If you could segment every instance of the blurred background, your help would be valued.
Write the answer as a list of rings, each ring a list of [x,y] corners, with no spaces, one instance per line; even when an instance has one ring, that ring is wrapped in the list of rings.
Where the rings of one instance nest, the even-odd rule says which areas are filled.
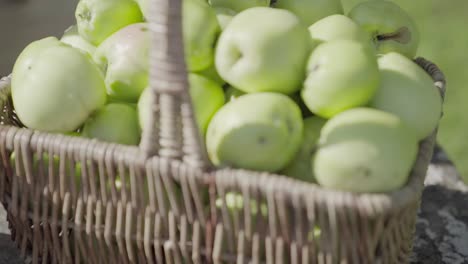
[[[468,56],[465,52],[468,48],[468,32],[465,28],[468,23],[468,0],[394,0],[414,18],[420,30],[421,40],[418,56],[422,56],[436,63],[445,73],[448,83],[444,117],[441,122],[438,142],[443,146],[463,177],[468,182],[468,121],[468,116],[465,112],[468,106],[463,100],[468,100]],[[78,0],[0,0],[0,76],[8,75],[16,58],[25,46],[32,41],[51,35],[60,37],[67,27],[74,23],[74,9]],[[363,0],[342,0],[346,13],[356,4]]]
[[[61,37],[66,28],[75,23],[74,14],[74,10],[78,0],[0,0],[0,75],[4,76],[10,73],[16,58],[26,45],[35,40],[49,36],[54,36]]]

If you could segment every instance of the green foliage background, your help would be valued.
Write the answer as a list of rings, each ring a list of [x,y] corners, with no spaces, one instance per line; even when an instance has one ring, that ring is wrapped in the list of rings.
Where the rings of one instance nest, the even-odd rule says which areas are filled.
[[[468,99],[468,0],[393,0],[409,13],[415,20],[419,28],[421,39],[418,55],[434,62],[441,68],[447,78],[447,91],[444,109],[445,113],[440,126],[438,141],[444,147],[462,175],[466,182],[468,182],[468,117],[467,113],[468,107]],[[346,13],[356,4],[363,0],[342,0]]]

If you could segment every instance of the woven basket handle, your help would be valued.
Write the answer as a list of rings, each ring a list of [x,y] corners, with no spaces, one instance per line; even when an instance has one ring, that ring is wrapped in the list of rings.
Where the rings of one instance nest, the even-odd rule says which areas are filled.
[[[142,132],[140,147],[147,157],[158,155],[164,158],[178,159],[196,167],[205,169],[211,166],[207,156],[203,139],[200,134],[194,117],[194,113],[188,87],[187,71],[184,53],[184,46],[182,30],[182,0],[149,0],[150,5],[148,21],[151,39],[150,60],[149,86],[152,91],[152,115],[148,124]]]

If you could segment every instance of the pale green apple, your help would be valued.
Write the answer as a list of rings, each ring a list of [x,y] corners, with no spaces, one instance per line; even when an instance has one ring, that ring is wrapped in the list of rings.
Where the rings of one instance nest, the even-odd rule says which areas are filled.
[[[290,162],[299,149],[302,137],[303,125],[300,109],[288,96],[277,93],[266,92],[260,93],[247,94],[229,102],[216,113],[209,124],[206,139],[207,148],[210,159],[216,166],[228,166],[245,169],[274,172],[279,171]]]
[[[104,105],[106,101],[106,94],[103,74],[88,54],[61,42],[56,37],[48,37],[31,43],[23,50],[17,59],[13,69],[11,90],[14,107],[17,115],[24,125],[30,128],[50,132],[72,132],[81,126],[92,112]]]
[[[231,86],[229,86],[225,91],[225,101],[228,102],[232,100],[234,100],[241,96],[246,94],[246,93]]]
[[[223,106],[225,101],[222,87],[215,82],[200,75],[192,73],[188,75],[189,85],[189,91],[194,109],[194,114],[200,133],[205,134],[209,122],[217,110]],[[148,87],[142,94],[138,102],[139,120],[141,128],[144,129],[149,122],[150,116],[152,113],[152,95],[151,91]]]
[[[311,35],[313,41],[315,45],[325,42],[341,39],[349,39],[357,41],[371,45],[371,39],[370,35],[351,19],[343,15],[339,14],[335,14],[324,18],[318,21],[309,27],[309,31]]]
[[[75,16],[77,23],[78,30],[81,36],[92,44],[97,46],[109,36],[120,29],[130,24],[141,22],[143,21],[143,17],[137,3],[132,0],[80,0],[75,11]]]
[[[343,14],[343,7],[340,0],[278,0],[273,6],[277,8],[289,10],[299,17],[299,18],[305,26],[310,26],[321,19],[331,15],[338,14]]]
[[[194,74],[189,74],[189,90],[192,101],[193,106],[195,115],[200,131],[203,135],[205,134],[209,123],[214,114],[224,105],[225,101],[224,96],[224,92],[221,86],[215,82],[200,75]]]
[[[137,112],[131,105],[113,103],[105,106],[94,113],[90,117],[85,123],[82,132],[83,137],[93,138],[108,142],[129,145],[138,145],[140,138],[140,131]]]
[[[308,182],[315,182],[311,160],[314,153],[318,145],[318,141],[320,136],[320,132],[322,128],[325,124],[326,120],[316,116],[315,116],[304,119],[304,128],[302,142],[300,149],[296,155],[296,156],[282,171],[283,174],[291,177],[296,179]]]
[[[232,19],[237,13],[234,11],[230,9],[221,7],[217,7],[219,8],[214,8],[220,26],[223,31],[229,23]]]
[[[270,0],[208,0],[208,2],[212,7],[217,8],[223,8],[233,10],[233,11],[238,13],[250,8],[255,7],[261,6],[262,7],[268,7],[270,4]]]
[[[418,141],[410,128],[398,117],[390,113],[370,108],[355,108],[341,113],[328,121],[322,129],[319,141],[319,146],[312,161],[316,180],[321,186],[332,189],[361,193],[377,193],[395,191],[402,187],[406,184],[412,168],[416,159],[418,150]]]
[[[94,59],[99,66],[105,71],[105,79],[107,91],[110,100],[132,103],[136,103],[140,95],[148,84],[149,66],[149,55],[150,37],[147,23],[136,23],[127,26],[114,33],[103,42],[97,49],[94,55]]]
[[[408,13],[395,3],[390,1],[384,0],[377,1],[373,0],[368,0],[357,5],[349,12],[348,16],[352,19],[371,35],[372,40],[378,53],[383,54],[390,52],[398,52],[410,58],[415,57],[419,44],[419,34],[416,23]]]
[[[215,11],[210,7],[208,3],[202,0],[183,0],[182,13],[183,39],[184,38],[185,55],[188,68],[190,71],[195,72],[209,68],[214,62],[214,54],[215,44],[221,30]]]
[[[367,105],[374,95],[380,83],[380,76],[376,57],[373,51],[369,46],[353,40],[336,40],[320,44],[313,52],[308,62],[307,69],[307,76],[301,94],[303,101],[313,113],[324,118],[329,118],[345,110],[356,107]]]
[[[91,55],[93,55],[96,49],[96,47],[83,38],[81,36],[79,33],[76,25],[72,25],[66,30],[60,40],[61,41],[72,46],[73,47],[81,50],[86,52]]]
[[[247,93],[256,92],[278,92],[286,94],[290,94],[300,89],[305,73],[306,62],[311,49],[311,40],[307,29],[294,14],[288,11],[266,7],[254,7],[237,14],[222,33],[217,44],[215,61],[217,69],[221,77],[234,87]]]
[[[404,121],[413,129],[420,140],[430,135],[437,126],[441,116],[442,106],[442,99],[439,92],[430,76],[419,66],[414,62],[406,57],[396,52],[392,52],[382,56],[378,60],[382,78],[381,84],[375,96],[372,100],[370,106],[392,113],[400,117]]]
[[[153,103],[154,99],[153,97],[154,95],[151,90],[150,88],[146,88],[142,93],[140,97],[137,105],[138,115],[139,124],[142,131],[148,126],[150,122],[151,116],[153,113],[152,109],[155,107]]]

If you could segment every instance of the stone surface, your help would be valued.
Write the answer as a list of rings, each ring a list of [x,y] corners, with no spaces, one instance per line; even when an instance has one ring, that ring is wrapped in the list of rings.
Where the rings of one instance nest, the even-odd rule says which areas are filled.
[[[8,228],[8,224],[6,220],[6,212],[0,204],[0,264],[17,264],[24,263],[19,256],[19,251],[16,247],[12,242],[10,237]]]
[[[468,203],[468,187],[461,180],[456,169],[445,154],[440,148],[436,148],[433,158],[432,163],[429,167],[425,183],[426,187],[423,193],[421,205],[416,225],[416,233],[411,263],[436,264],[442,263],[453,264],[463,264],[468,263],[468,210],[465,209]]]

